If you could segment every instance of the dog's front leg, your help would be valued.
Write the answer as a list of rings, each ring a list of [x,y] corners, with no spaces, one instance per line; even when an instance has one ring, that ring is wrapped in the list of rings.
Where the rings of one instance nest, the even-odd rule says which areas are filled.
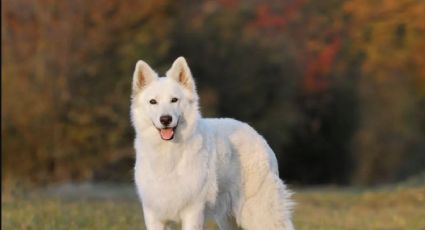
[[[186,209],[182,214],[182,230],[201,230],[203,229],[204,221],[204,204],[200,205],[192,206]]]
[[[153,212],[148,209],[149,208],[144,207],[143,209],[144,215],[144,219],[147,230],[165,230],[166,225],[155,216]]]

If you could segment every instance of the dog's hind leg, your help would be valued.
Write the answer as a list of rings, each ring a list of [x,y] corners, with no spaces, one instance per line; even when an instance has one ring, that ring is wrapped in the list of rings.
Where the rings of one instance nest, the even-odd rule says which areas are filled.
[[[237,229],[238,230],[242,230],[237,224],[234,217],[232,216],[224,215],[220,215],[222,216],[215,216],[215,220],[220,230],[233,230]]]
[[[230,193],[224,192],[219,194],[217,198],[217,202],[214,211],[214,218],[220,230],[228,230],[233,229],[229,214],[229,209],[231,205],[231,198]]]
[[[224,214],[225,215],[221,214],[218,214],[214,216],[214,218],[220,230],[230,230],[230,228],[229,217],[228,216]]]

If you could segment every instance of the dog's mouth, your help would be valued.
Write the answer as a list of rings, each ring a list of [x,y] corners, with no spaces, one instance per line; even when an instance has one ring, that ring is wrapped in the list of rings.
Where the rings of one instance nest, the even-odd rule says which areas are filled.
[[[174,137],[174,135],[176,127],[168,127],[164,128],[158,128],[160,135],[163,140],[172,140]]]

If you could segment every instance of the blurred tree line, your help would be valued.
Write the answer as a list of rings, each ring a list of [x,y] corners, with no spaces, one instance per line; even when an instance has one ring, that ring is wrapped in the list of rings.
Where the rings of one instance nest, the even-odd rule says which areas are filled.
[[[131,181],[134,154],[132,148],[133,132],[129,120],[129,101],[131,76],[136,61],[143,58],[162,74],[177,56],[186,56],[197,82],[204,116],[231,116],[249,123],[265,136],[278,156],[281,177],[289,182],[303,184],[375,184],[395,181],[425,170],[425,2],[414,0],[388,0],[384,1],[346,0],[315,1],[311,0],[259,1],[220,0],[216,1],[189,0],[173,1],[169,0],[123,1],[95,0],[91,1],[5,0],[2,5],[2,178],[5,184],[19,181],[23,183],[42,184],[70,180],[102,179]]]

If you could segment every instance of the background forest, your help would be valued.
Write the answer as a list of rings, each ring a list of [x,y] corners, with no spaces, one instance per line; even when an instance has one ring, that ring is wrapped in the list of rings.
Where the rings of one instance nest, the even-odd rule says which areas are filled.
[[[65,1],[43,0],[2,0],[2,104],[1,123],[2,145],[2,190],[16,186],[39,185],[71,181],[100,181],[131,182],[134,157],[132,144],[134,135],[129,119],[130,82],[134,66],[138,59],[146,60],[162,75],[177,56],[185,56],[197,82],[204,116],[224,116],[246,121],[258,130],[268,140],[278,157],[281,177],[290,184],[305,185],[331,184],[346,185],[372,185],[396,182],[425,171],[425,2],[418,0],[332,0],[324,1],[302,0],[246,0],[221,0],[217,1],[195,0],[154,0],[139,1],[81,0]]]

